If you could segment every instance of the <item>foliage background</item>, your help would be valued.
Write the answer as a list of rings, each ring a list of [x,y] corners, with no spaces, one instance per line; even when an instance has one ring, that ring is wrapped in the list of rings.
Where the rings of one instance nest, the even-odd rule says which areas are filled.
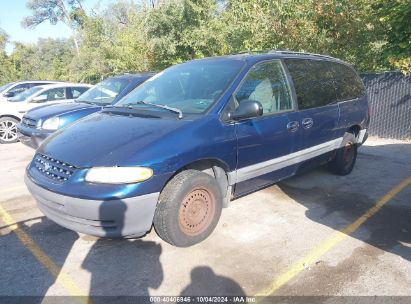
[[[16,43],[12,54],[6,54],[5,47],[8,37],[0,28],[0,84],[21,79],[53,79],[95,83],[111,75],[131,72],[160,70],[173,64],[196,58],[249,51],[280,49],[328,54],[350,62],[361,72],[399,69],[405,73],[411,72],[411,2],[407,0],[143,0],[121,0],[104,9],[93,11],[87,14],[82,7],[83,0],[28,0],[27,5],[33,14],[23,21],[23,26],[34,27],[43,22],[63,22],[72,30],[73,36],[69,39],[41,39],[35,44]]]

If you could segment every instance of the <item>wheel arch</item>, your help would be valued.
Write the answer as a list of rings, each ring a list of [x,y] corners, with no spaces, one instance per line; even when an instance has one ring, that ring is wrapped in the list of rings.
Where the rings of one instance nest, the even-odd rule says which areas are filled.
[[[356,136],[358,135],[361,129],[361,126],[359,125],[354,125],[350,126],[347,130],[347,132],[352,133]]]
[[[7,117],[15,119],[19,122],[22,120],[18,117],[14,115],[10,114],[2,114],[4,115],[0,115],[0,119],[3,118]]]
[[[343,141],[341,145],[342,146],[346,144],[349,141],[353,142],[359,145],[363,144],[360,141],[360,131],[362,130],[361,126],[356,124],[349,127],[345,132],[343,137]]]
[[[223,206],[227,207],[228,203],[231,199],[232,186],[230,186],[230,177],[229,173],[230,171],[229,167],[226,162],[220,159],[216,158],[204,158],[187,163],[173,173],[164,185],[163,188],[179,173],[185,170],[191,169],[196,170],[203,172],[212,176],[216,179],[221,191],[223,198]]]

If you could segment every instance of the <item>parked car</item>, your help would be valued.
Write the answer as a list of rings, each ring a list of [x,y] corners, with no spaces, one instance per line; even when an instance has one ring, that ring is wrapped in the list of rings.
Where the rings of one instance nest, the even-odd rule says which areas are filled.
[[[56,81],[20,81],[18,82],[14,82],[6,84],[0,87],[0,102],[5,101],[9,98],[13,97],[22,92],[33,87],[43,85],[51,84],[56,83],[60,83]]]
[[[0,143],[3,144],[17,142],[18,140],[16,125],[21,119],[25,112],[40,105],[56,103],[73,100],[89,89],[92,85],[85,84],[63,83],[59,83],[57,84],[52,84],[33,87],[9,99],[0,106]]]
[[[101,110],[104,106],[115,103],[136,87],[154,75],[153,73],[144,73],[142,74],[130,74],[119,76],[109,78],[99,83],[94,87],[76,99],[76,102],[62,103],[38,107],[27,112],[23,117],[21,123],[17,125],[18,135],[20,142],[36,150],[43,140],[58,129],[62,128],[86,116]]]
[[[43,142],[27,168],[25,182],[42,212],[53,221],[72,230],[103,237],[142,237],[153,225],[159,236],[173,245],[184,247],[198,243],[211,234],[219,219],[222,209],[230,200],[267,186],[293,175],[302,168],[325,163],[337,174],[346,175],[353,169],[357,155],[357,148],[366,138],[369,116],[366,92],[359,76],[350,65],[328,56],[287,52],[272,52],[263,54],[242,54],[196,60],[173,66],[151,78],[113,106],[109,107],[53,134]]]

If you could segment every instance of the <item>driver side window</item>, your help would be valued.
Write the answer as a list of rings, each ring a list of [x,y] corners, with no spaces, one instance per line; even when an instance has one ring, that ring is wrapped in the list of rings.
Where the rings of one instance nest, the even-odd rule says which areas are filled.
[[[265,62],[259,63],[252,67],[247,75],[240,88],[235,95],[235,99],[237,103],[237,107],[243,100],[254,100],[260,102],[263,107],[263,115],[292,110],[292,101],[290,91],[284,71],[279,60],[274,60]]]

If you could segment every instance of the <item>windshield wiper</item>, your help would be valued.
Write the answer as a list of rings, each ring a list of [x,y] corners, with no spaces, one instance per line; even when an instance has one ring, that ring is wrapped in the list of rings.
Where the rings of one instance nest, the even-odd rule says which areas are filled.
[[[119,106],[121,107],[132,108],[132,105],[135,104],[140,104],[147,105],[167,110],[178,114],[178,118],[181,119],[183,118],[183,113],[180,109],[172,107],[166,105],[156,104],[142,100],[135,103],[127,104],[123,106]]]

